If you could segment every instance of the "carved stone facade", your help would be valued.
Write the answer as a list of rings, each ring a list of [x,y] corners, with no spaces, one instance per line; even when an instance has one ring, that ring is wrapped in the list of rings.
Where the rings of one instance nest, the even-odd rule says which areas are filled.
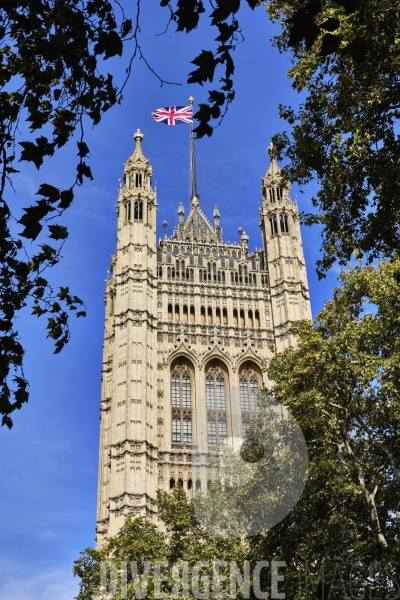
[[[112,258],[111,273],[107,281],[102,395],[97,522],[97,543],[118,532],[127,513],[156,516],[155,499],[157,489],[168,490],[179,480],[190,495],[193,489],[205,489],[214,476],[209,459],[217,444],[241,437],[256,409],[257,389],[269,385],[262,368],[273,356],[295,342],[288,332],[291,322],[311,318],[310,304],[297,205],[290,198],[290,186],[281,184],[280,169],[273,158],[262,181],[260,219],[262,249],[249,252],[247,235],[240,230],[240,244],[224,243],[218,209],[214,207],[213,226],[201,211],[197,195],[192,197],[190,212],[185,222],[183,205],[178,208],[178,223],[172,236],[156,241],[157,192],[151,186],[152,169],[141,148],[143,136],[139,130],[133,135],[137,146],[124,167],[124,182],[119,191],[117,249]]]

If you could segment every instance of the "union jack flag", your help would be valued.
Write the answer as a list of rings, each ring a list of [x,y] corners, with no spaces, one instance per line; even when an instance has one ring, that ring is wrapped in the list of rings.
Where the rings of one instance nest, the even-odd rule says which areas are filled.
[[[157,122],[162,122],[168,125],[174,125],[184,123],[192,123],[193,121],[191,117],[193,116],[192,105],[184,107],[172,106],[168,108],[161,108],[151,113]]]

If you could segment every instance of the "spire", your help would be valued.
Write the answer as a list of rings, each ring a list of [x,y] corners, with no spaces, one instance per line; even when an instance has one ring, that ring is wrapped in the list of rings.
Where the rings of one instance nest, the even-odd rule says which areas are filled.
[[[289,200],[290,183],[282,178],[282,172],[275,159],[276,150],[272,142],[271,142],[267,150],[270,157],[270,164],[262,180],[262,185],[261,192],[263,197],[270,202],[280,202],[284,199]]]
[[[270,157],[270,164],[265,176],[265,180],[268,177],[273,183],[280,181],[281,174],[281,170],[276,161],[275,156],[275,148],[272,142],[271,142],[267,150]]]
[[[143,176],[149,184],[152,176],[152,169],[149,161],[144,155],[142,149],[141,143],[144,136],[142,132],[138,128],[133,137],[136,143],[134,151],[127,161],[124,166],[125,174],[130,174],[133,172],[142,172]],[[143,179],[143,183],[139,186],[136,184],[137,187],[141,187],[145,184]]]
[[[190,157],[191,179],[191,200],[192,204],[198,205],[198,200],[199,200],[197,188],[197,176],[196,172],[195,151],[194,138],[193,121],[190,126]],[[194,99],[191,95],[188,100],[193,107]]]

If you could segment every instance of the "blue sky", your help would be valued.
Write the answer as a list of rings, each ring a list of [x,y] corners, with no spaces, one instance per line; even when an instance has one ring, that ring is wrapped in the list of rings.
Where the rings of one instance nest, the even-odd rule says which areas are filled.
[[[59,356],[52,355],[52,344],[45,337],[45,322],[22,314],[18,326],[26,348],[25,373],[31,385],[30,403],[14,416],[14,429],[0,429],[0,509],[3,517],[0,523],[0,599],[5,600],[71,600],[78,592],[78,582],[71,575],[72,564],[81,550],[94,544],[96,502],[101,362],[104,312],[104,282],[115,245],[117,187],[123,164],[134,149],[133,133],[139,127],[144,134],[143,148],[153,167],[154,181],[158,183],[159,233],[164,219],[169,222],[169,234],[177,220],[177,208],[181,200],[188,209],[188,126],[167,127],[152,120],[151,111],[162,106],[185,105],[190,94],[199,102],[206,100],[209,87],[191,86],[184,83],[193,66],[188,63],[203,49],[212,49],[215,33],[205,26],[188,36],[171,32],[157,36],[165,27],[169,12],[159,7],[159,1],[149,0],[142,7],[141,45],[146,58],[163,79],[182,82],[183,86],[161,86],[142,61],[136,61],[121,105],[108,112],[99,126],[87,130],[87,142],[91,150],[91,164],[94,180],[81,186],[66,219],[71,234],[64,248],[64,259],[51,273],[53,284],[67,285],[88,304],[88,317],[72,322],[72,340]],[[286,75],[291,62],[271,46],[270,40],[277,30],[269,22],[262,6],[253,12],[245,5],[240,14],[245,40],[235,51],[237,96],[224,122],[211,138],[198,140],[198,183],[202,209],[211,218],[213,205],[218,204],[225,240],[237,241],[239,225],[250,235],[250,248],[261,247],[257,218],[261,179],[270,163],[266,151],[272,135],[287,127],[278,117],[278,103],[297,105],[298,99]],[[9,198],[15,212],[30,204],[39,185],[42,181],[66,187],[73,178],[77,147],[72,143],[47,162],[39,173],[32,164],[21,163],[21,173],[14,179],[15,193],[10,191]],[[318,229],[302,229],[314,315],[322,308],[323,301],[329,297],[337,276],[334,271],[320,283],[315,274],[315,263],[319,256],[320,239]],[[113,70],[121,82],[128,57],[106,62],[105,69]],[[294,186],[292,197],[297,195],[301,209],[309,210],[313,186],[308,186],[302,195]]]

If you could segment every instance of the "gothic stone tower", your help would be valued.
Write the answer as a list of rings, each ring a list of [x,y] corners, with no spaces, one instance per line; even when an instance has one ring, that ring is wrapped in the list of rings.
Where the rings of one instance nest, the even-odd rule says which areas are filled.
[[[262,367],[273,355],[292,344],[288,329],[293,321],[311,318],[310,304],[297,205],[290,199],[290,187],[281,183],[280,170],[273,158],[262,182],[262,206],[260,210],[262,249],[249,252],[249,237],[240,229],[240,244],[224,243],[218,209],[214,208],[212,225],[201,210],[195,184],[192,190],[191,209],[185,222],[183,205],[178,209],[178,222],[173,235],[156,241],[157,190],[151,188],[152,169],[141,148],[143,134],[138,130],[134,136],[136,148],[124,167],[124,182],[119,191],[117,249],[112,258],[111,274],[107,282],[101,418],[97,523],[97,543],[117,533],[127,512],[157,518],[154,502],[157,489],[168,490],[179,481],[190,495],[193,489],[205,490],[215,475],[207,460],[219,443],[242,437],[256,409],[257,390],[269,385]]]

